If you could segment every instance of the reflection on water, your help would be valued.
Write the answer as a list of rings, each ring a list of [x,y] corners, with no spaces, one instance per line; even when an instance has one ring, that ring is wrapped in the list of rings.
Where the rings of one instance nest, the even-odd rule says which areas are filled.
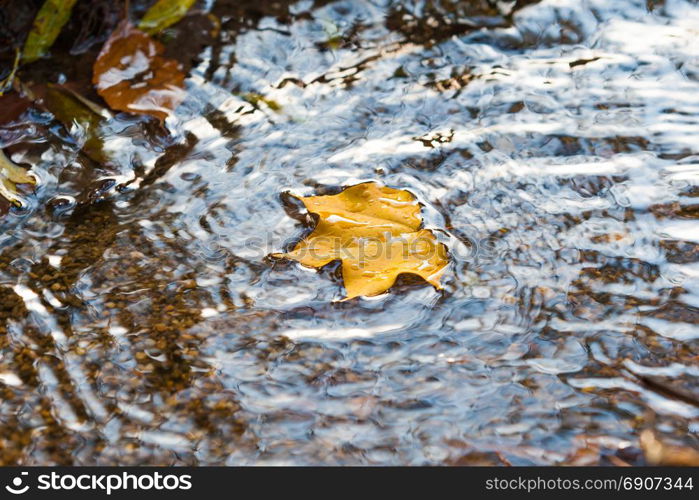
[[[35,108],[0,127],[0,144],[16,163],[31,165],[42,181],[38,193],[2,221],[0,240],[0,462],[7,464],[554,464],[641,463],[638,432],[651,427],[668,439],[696,445],[699,428],[699,223],[699,118],[699,5],[690,1],[423,2],[303,1],[265,5],[220,0],[210,7],[222,24],[215,44],[195,39],[185,101],[163,131],[145,119],[121,114],[102,127],[107,162],[97,164],[52,115]],[[265,257],[289,247],[310,230],[305,216],[283,193],[321,194],[371,179],[417,195],[426,225],[449,249],[452,260],[441,291],[405,280],[385,296],[344,302],[339,266],[331,265],[319,272]]]

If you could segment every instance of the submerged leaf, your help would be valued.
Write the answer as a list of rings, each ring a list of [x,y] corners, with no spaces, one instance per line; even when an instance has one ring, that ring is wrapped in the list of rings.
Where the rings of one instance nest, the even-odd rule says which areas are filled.
[[[699,451],[689,447],[668,444],[660,440],[652,430],[647,429],[640,433],[639,441],[648,465],[654,466],[695,467],[699,466]]]
[[[0,149],[0,195],[8,201],[17,206],[22,206],[22,200],[17,191],[16,184],[35,184],[36,180],[32,175],[28,174],[26,170],[16,165]]]
[[[103,147],[104,142],[100,130],[101,125],[104,119],[99,107],[95,104],[76,93],[66,88],[53,85],[48,85],[44,101],[46,107],[66,128],[76,139],[80,144],[81,148],[86,155],[98,163],[106,163],[109,159],[108,155],[104,152]]]
[[[0,81],[0,96],[4,95],[5,91],[13,87],[16,72],[19,67],[20,58],[20,54],[19,49],[15,49],[15,57],[10,72],[7,77]]]
[[[15,120],[31,106],[32,101],[16,92],[12,92],[2,96],[0,96],[0,127],[5,125],[10,122]]]
[[[405,273],[419,276],[436,288],[440,289],[440,279],[448,263],[446,246],[438,242],[430,230],[421,229],[420,206],[414,196],[407,191],[384,187],[372,182],[349,187],[337,195],[325,196],[315,196],[300,198],[308,210],[319,217],[315,230],[300,242],[291,252],[273,256],[295,260],[306,266],[319,268],[339,258],[342,262],[342,272],[347,299],[359,296],[373,296],[383,293],[391,287],[399,275]]]
[[[259,104],[262,103],[266,105],[270,110],[277,112],[281,111],[282,107],[278,102],[272,99],[266,97],[260,94],[254,93],[246,93],[241,96],[243,99],[253,105],[254,107],[259,108]]]
[[[196,0],[158,0],[146,13],[139,24],[138,28],[152,35],[157,33],[181,20]]]
[[[184,76],[177,61],[162,57],[164,47],[145,33],[137,29],[127,21],[123,21],[112,34],[103,47],[93,67],[93,81],[100,96],[115,110],[151,115],[163,121],[168,115],[184,98]]]
[[[51,46],[58,36],[62,28],[70,18],[71,12],[76,0],[46,0],[35,17],[32,29],[26,40],[22,56],[23,61],[27,62],[31,62],[36,60],[44,54]]]

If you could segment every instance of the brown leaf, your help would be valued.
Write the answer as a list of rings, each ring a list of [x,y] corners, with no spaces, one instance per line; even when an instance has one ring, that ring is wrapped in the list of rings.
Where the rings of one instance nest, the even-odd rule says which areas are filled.
[[[43,101],[45,106],[65,127],[68,132],[76,141],[87,156],[101,164],[109,163],[109,156],[104,150],[104,142],[102,126],[105,121],[104,117],[93,103],[66,87],[49,84],[44,93]]]
[[[145,33],[137,29],[127,21],[122,21],[104,45],[93,67],[93,81],[100,96],[115,110],[151,115],[163,121],[168,115],[184,99],[184,75],[177,61],[161,57],[165,47]]]

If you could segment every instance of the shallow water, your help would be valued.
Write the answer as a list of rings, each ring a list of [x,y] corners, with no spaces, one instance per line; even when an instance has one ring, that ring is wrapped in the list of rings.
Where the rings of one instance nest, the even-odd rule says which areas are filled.
[[[117,114],[103,130],[107,164],[95,165],[51,115],[35,108],[0,128],[0,143],[16,162],[31,165],[41,182],[24,209],[11,212],[0,225],[0,460],[7,464],[574,464],[643,463],[637,436],[645,428],[657,429],[663,437],[696,446],[699,441],[699,221],[699,5],[695,2],[571,0],[458,4],[442,2],[300,2],[237,10],[230,1],[205,4],[223,22],[216,43],[202,49],[187,81],[188,96],[162,132],[145,118]],[[266,257],[291,246],[313,226],[285,194],[314,195],[369,180],[408,190],[421,199],[424,222],[449,248],[451,262],[442,291],[407,279],[381,297],[345,301],[338,265],[318,271]]]

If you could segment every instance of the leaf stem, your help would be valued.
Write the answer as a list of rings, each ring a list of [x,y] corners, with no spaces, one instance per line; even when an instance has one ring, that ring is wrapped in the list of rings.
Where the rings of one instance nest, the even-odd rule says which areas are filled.
[[[20,52],[19,48],[15,48],[15,56],[12,68],[10,74],[4,80],[0,81],[0,96],[2,96],[6,90],[13,87],[16,73],[19,66],[20,58]]]

